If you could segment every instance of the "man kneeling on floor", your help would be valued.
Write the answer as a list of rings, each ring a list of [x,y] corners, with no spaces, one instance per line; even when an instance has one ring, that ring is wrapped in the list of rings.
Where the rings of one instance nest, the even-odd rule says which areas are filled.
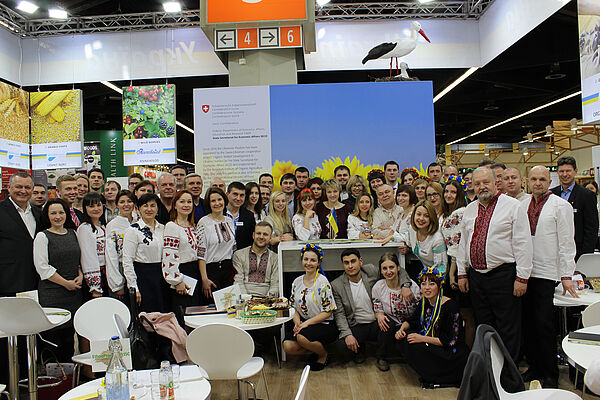
[[[337,307],[334,313],[335,322],[340,332],[339,339],[336,344],[336,353],[346,356],[353,355],[357,364],[364,362],[366,358],[365,350],[367,341],[377,341],[379,331],[373,307],[371,294],[373,285],[379,280],[379,270],[374,264],[364,264],[359,251],[355,249],[345,249],[341,255],[341,259],[345,273],[340,276],[332,282],[332,289]],[[404,268],[400,268],[399,280],[401,285],[409,285],[411,281]],[[411,289],[403,286],[402,291],[403,296],[412,296]],[[378,359],[385,358],[378,355]],[[390,369],[388,367],[381,370]]]

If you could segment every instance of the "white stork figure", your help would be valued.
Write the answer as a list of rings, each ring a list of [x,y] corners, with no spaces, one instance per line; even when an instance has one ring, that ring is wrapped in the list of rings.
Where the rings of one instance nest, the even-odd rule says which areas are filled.
[[[410,37],[400,39],[394,42],[383,43],[371,49],[367,55],[362,61],[363,64],[370,60],[390,58],[390,78],[392,75],[392,60],[396,58],[396,69],[398,69],[398,57],[402,57],[412,52],[417,47],[417,34],[422,35],[429,43],[430,41],[422,29],[420,22],[413,21],[411,24],[411,33]]]

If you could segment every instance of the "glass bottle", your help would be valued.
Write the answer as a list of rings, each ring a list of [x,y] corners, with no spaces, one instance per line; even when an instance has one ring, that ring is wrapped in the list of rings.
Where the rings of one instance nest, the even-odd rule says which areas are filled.
[[[129,394],[128,371],[124,364],[121,354],[122,348],[118,336],[111,337],[109,344],[109,349],[111,353],[111,357],[107,369],[105,377],[106,391],[106,396],[107,400],[129,400],[130,398]]]
[[[174,386],[172,370],[169,361],[162,361],[160,367],[159,375],[160,395],[160,400],[174,400]]]

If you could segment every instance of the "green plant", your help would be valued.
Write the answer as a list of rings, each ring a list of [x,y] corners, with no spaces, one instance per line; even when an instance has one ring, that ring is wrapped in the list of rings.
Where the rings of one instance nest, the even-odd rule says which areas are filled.
[[[124,139],[163,138],[170,137],[175,135],[175,85],[171,84],[165,85],[141,86],[131,86],[123,89],[123,123]]]

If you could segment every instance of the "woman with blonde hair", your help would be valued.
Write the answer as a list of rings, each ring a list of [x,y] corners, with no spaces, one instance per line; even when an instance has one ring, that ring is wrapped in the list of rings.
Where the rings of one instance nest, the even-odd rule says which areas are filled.
[[[74,177],[76,179],[77,187],[77,196],[73,204],[73,208],[79,211],[83,212],[82,204],[83,198],[89,191],[89,181],[88,177],[84,174],[75,174]]]
[[[373,201],[372,197],[367,193],[365,193],[360,195],[357,199],[356,205],[353,213],[348,216],[348,239],[371,239],[372,237],[373,211],[374,213]]]
[[[268,209],[268,214],[265,218],[264,221],[270,224],[273,230],[270,243],[275,249],[281,241],[289,241],[294,239],[292,224],[288,213],[287,198],[285,194],[281,191],[276,191],[271,194]]]
[[[300,240],[306,241],[320,238],[321,228],[317,215],[314,210],[316,202],[313,192],[309,188],[303,189],[297,197],[298,201],[298,210],[292,219],[292,223],[296,237]]]
[[[365,179],[361,176],[357,175],[353,175],[348,181],[347,185],[346,185],[349,197],[342,202],[349,206],[351,210],[354,210],[356,202],[361,194],[368,194],[368,185]]]
[[[429,183],[428,181],[423,178],[417,178],[419,179],[415,179],[412,185],[415,190],[415,193],[418,201],[426,200],[426,189]]]
[[[340,184],[333,178],[323,183],[322,187],[325,194],[325,200],[317,205],[316,211],[321,225],[321,238],[326,239],[347,238],[347,228],[348,224],[347,219],[352,210],[347,206],[339,201],[341,190]],[[332,225],[331,219],[334,221]]]

